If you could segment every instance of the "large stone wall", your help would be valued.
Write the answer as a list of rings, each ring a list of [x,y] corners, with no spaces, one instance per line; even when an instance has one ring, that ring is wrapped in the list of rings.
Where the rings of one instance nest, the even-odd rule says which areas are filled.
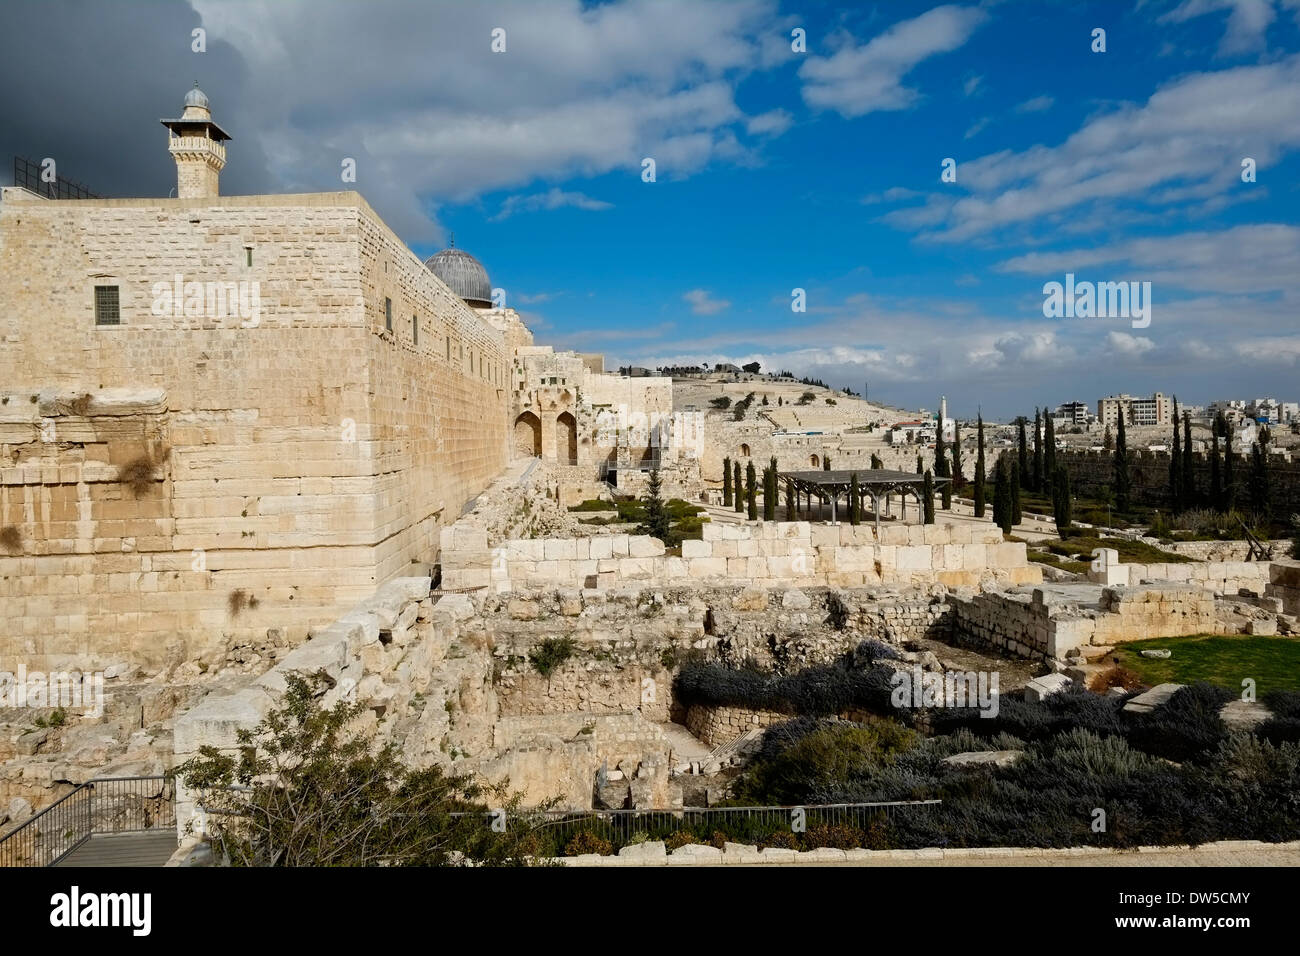
[[[1106,646],[1128,641],[1220,632],[1213,595],[1185,584],[1163,583],[1137,586],[1065,585],[994,592],[952,601],[952,627],[955,638],[997,648],[1020,657],[1063,660],[1071,650],[1087,645]]]
[[[145,664],[216,653],[229,641],[279,627],[297,641],[384,582],[433,557],[437,534],[507,461],[507,353],[503,332],[470,309],[435,278],[355,193],[235,197],[212,200],[38,200],[21,190],[5,189],[0,207],[0,511],[0,528],[19,545],[0,551],[1,666],[94,667],[125,652]],[[172,284],[175,274],[190,282],[259,282],[260,316],[153,315],[154,283]],[[119,287],[121,325],[95,325],[94,286]],[[135,492],[119,481],[123,467],[147,457],[153,466]],[[392,329],[386,329],[385,299],[391,300]]]
[[[1041,582],[1041,570],[1027,561],[1025,543],[1005,542],[998,529],[967,522],[927,525],[885,524],[878,538],[872,525],[833,525],[805,522],[761,522],[745,524],[704,524],[702,540],[684,540],[680,556],[669,555],[660,540],[646,536],[615,534],[572,539],[509,540],[489,549],[486,532],[457,525],[442,531],[441,558],[444,586],[451,588],[489,587],[497,591],[560,586],[610,588],[633,582],[672,584],[693,581],[737,580],[763,587],[807,586],[860,587],[941,584],[952,588]]]

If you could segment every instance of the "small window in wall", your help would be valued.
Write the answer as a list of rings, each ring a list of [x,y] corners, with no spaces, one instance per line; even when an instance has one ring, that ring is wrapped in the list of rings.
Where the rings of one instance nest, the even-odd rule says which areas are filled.
[[[120,316],[119,287],[115,285],[94,286],[95,325],[120,325]]]
[[[244,250],[246,254],[246,267],[252,267],[252,253],[253,251],[252,246],[245,246]]]
[[[392,305],[391,298],[385,297],[385,312],[386,330],[390,332],[392,331]]]
[[[446,357],[447,361],[450,361],[451,353],[451,344],[450,337],[448,334],[446,337]]]
[[[412,319],[412,329],[413,343],[418,345],[419,339],[418,317],[413,314]]]

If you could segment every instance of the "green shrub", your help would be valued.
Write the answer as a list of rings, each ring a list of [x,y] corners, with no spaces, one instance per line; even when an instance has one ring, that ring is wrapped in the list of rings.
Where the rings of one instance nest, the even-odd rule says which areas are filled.
[[[615,851],[612,842],[589,830],[579,830],[564,847],[564,855],[570,857],[589,854],[610,855]]]
[[[543,676],[549,678],[551,674],[574,654],[576,647],[576,642],[570,638],[547,638],[536,647],[530,650],[528,656],[536,671]]]
[[[569,512],[618,511],[616,505],[612,502],[596,499],[589,499],[568,508]]]

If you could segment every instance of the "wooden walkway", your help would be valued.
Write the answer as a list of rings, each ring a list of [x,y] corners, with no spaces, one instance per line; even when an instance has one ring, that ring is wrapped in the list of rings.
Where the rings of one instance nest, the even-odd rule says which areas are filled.
[[[61,867],[163,867],[178,847],[177,838],[174,828],[161,830],[119,834],[93,835],[55,866]]]

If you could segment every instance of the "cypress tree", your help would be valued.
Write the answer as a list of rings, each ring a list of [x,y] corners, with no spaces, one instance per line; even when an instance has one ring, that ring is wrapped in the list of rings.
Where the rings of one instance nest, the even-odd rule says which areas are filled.
[[[1211,505],[1215,511],[1221,513],[1225,511],[1224,504],[1224,496],[1219,453],[1219,437],[1216,431],[1212,430],[1212,438],[1210,468],[1210,488],[1209,492]]]
[[[1182,446],[1181,442],[1177,400],[1174,395],[1173,439],[1169,465],[1169,491],[1171,510],[1176,512],[1183,509],[1184,502],[1183,481]]]
[[[1018,416],[1017,421],[1017,433],[1018,455],[1017,462],[1023,474],[1029,475],[1030,462],[1026,434],[1026,420],[1025,416]],[[1035,428],[1035,460],[1038,456],[1037,435],[1037,428]],[[1036,408],[1035,425],[1037,426],[1038,413]]]
[[[792,484],[788,479],[787,482],[785,495],[786,501],[786,521],[796,521],[798,517],[797,507]]]
[[[1040,479],[1041,485],[1039,492],[1050,494],[1057,464],[1055,435],[1053,418],[1044,410],[1045,421],[1044,452],[1043,468]]]
[[[1115,496],[1115,511],[1122,513],[1127,513],[1130,506],[1131,479],[1130,479],[1124,416],[1121,412],[1118,418],[1118,424],[1116,446],[1114,454],[1113,481]]]
[[[1114,445],[1114,437],[1110,426],[1108,423],[1105,428],[1103,447],[1104,451],[1113,451]]]
[[[1010,533],[1011,527],[1011,512],[1010,467],[1008,459],[1004,456],[999,458],[998,462],[995,468],[995,481],[993,507],[993,515],[995,523],[1000,527],[1004,534]]]
[[[917,459],[917,469],[916,467],[917,474],[923,474],[924,470],[923,465],[923,456],[920,454],[918,454]]]
[[[776,459],[772,458],[769,467],[765,469],[764,480],[764,499],[763,512],[765,521],[774,521],[776,517],[777,489],[777,478]]]
[[[947,446],[940,429],[936,444],[935,454],[934,477],[941,478],[949,476],[949,469],[947,455]],[[951,510],[951,482],[945,482],[941,490],[944,510]]]
[[[1068,536],[1072,519],[1070,484],[1068,469],[1064,464],[1059,464],[1053,482],[1053,497],[1054,515],[1059,536],[1063,538]]]
[[[748,519],[752,521],[757,520],[756,491],[756,471],[752,460],[747,464],[746,475],[746,499]]]
[[[974,512],[977,519],[985,516],[985,459],[984,432],[981,412],[977,421],[977,443],[978,447],[974,479]]]
[[[1010,500],[1011,504],[1010,521],[1013,526],[1021,523],[1022,519],[1021,494],[1019,471],[1018,467],[1014,462],[1010,469]]]
[[[1031,490],[1040,491],[1044,484],[1043,476],[1044,462],[1042,443],[1042,428],[1039,409],[1036,407],[1034,423],[1034,448],[1032,466],[1032,470],[1029,474]]]
[[[829,456],[828,456],[823,459],[823,469],[827,471],[831,471],[831,460]]]
[[[741,479],[741,467],[738,461],[733,464],[734,504],[734,509],[736,513],[742,513],[744,509],[744,504],[743,487]]]
[[[954,422],[954,438],[952,450],[952,472],[953,486],[958,489],[963,485],[961,440],[959,423]]]
[[[931,472],[927,469],[924,474],[922,494],[923,500],[923,520],[925,524],[935,524],[934,497],[934,481]]]
[[[883,469],[883,463],[877,454],[873,453],[871,456],[871,468],[874,470]]]
[[[724,458],[723,469],[723,489],[724,507],[732,507],[732,490],[731,467],[731,459],[728,457]]]
[[[1184,506],[1186,510],[1195,507],[1198,501],[1197,485],[1195,476],[1191,432],[1190,412],[1184,411],[1183,416],[1182,478],[1181,486],[1184,497]]]
[[[648,492],[646,504],[646,526],[650,536],[659,539],[667,544],[670,530],[670,519],[665,508],[661,494],[662,486],[662,480],[658,468],[650,472],[648,483]]]
[[[856,526],[860,524],[861,515],[858,480],[856,471],[851,473],[850,484],[850,524]]]

